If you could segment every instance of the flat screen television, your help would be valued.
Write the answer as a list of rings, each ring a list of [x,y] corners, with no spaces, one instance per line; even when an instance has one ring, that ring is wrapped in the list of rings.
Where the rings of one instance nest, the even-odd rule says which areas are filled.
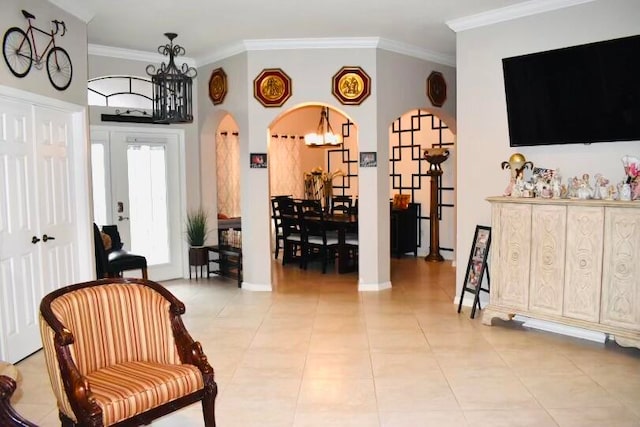
[[[640,35],[502,59],[510,140],[510,147],[524,146],[640,140]]]

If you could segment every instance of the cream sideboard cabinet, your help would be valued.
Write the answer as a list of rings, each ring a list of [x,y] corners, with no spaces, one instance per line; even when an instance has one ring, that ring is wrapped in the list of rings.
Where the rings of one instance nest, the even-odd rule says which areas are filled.
[[[640,347],[640,202],[629,202],[594,200],[568,200],[492,197],[487,199],[492,204],[492,249],[490,271],[492,282],[489,305],[484,311],[482,322],[490,326],[494,317],[510,321],[516,314],[607,333],[620,345]]]

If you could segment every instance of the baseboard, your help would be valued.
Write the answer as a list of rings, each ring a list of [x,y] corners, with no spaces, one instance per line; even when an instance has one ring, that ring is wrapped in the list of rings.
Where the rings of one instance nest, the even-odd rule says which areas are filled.
[[[542,320],[529,318],[525,316],[516,315],[513,320],[523,322],[522,326],[534,329],[555,333],[587,340],[600,343],[605,343],[607,336],[607,334],[600,332],[585,329]]]
[[[358,291],[379,291],[387,289],[390,289],[392,286],[390,281],[386,281],[388,282],[378,283],[371,283],[367,284],[359,282],[358,286]]]
[[[243,281],[241,285],[241,289],[246,290],[260,292],[270,292],[273,290],[271,284],[254,284],[244,281]]]

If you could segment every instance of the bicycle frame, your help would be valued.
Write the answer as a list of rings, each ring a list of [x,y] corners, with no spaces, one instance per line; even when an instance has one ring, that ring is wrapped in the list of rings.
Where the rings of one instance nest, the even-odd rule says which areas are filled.
[[[28,27],[25,33],[30,39],[35,57],[33,58],[36,63],[39,64],[45,56],[49,49],[56,46],[55,41],[55,35],[58,31],[58,23],[54,21],[51,22],[56,23],[56,30],[51,29],[50,33],[32,25],[31,19],[28,18]],[[34,34],[34,30],[35,30],[44,35],[50,37],[50,39],[41,55],[38,54],[38,50]],[[19,47],[22,47],[23,41]]]

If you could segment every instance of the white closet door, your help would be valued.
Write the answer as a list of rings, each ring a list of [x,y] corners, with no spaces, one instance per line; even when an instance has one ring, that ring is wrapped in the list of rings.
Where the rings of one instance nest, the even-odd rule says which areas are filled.
[[[0,360],[13,362],[19,360],[40,348],[40,342],[38,320],[38,306],[42,294],[40,274],[40,239],[34,167],[33,121],[30,105],[0,99],[0,282],[0,331]]]
[[[38,318],[40,301],[45,294],[76,281],[79,274],[77,225],[75,219],[72,156],[72,113],[32,105],[28,102],[14,101],[0,97],[0,328],[0,360],[16,362],[41,348]]]
[[[76,282],[77,275],[75,255],[77,251],[75,246],[77,241],[75,221],[72,206],[74,193],[73,188],[71,157],[71,119],[69,114],[51,109],[35,107],[35,146],[38,177],[38,192],[41,242],[39,242],[42,252],[42,296],[63,286]]]

